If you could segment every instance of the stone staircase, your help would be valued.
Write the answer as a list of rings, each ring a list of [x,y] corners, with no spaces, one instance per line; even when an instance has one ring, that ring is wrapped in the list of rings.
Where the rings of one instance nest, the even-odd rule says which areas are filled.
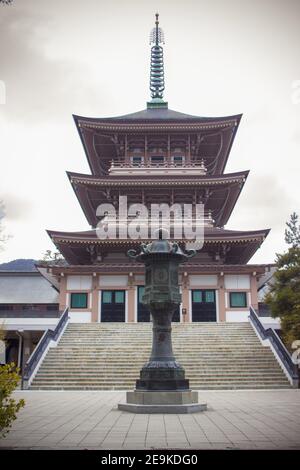
[[[50,349],[31,385],[30,389],[59,390],[124,390],[133,388],[140,369],[149,358],[153,326],[149,323],[99,323],[79,324],[69,323],[57,347]],[[204,323],[178,324],[174,323],[172,327],[173,333],[173,349],[177,360],[185,367],[186,377],[190,379],[191,388],[200,390],[219,389],[260,389],[289,388],[290,384],[274,356],[270,348],[262,346],[250,323]]]

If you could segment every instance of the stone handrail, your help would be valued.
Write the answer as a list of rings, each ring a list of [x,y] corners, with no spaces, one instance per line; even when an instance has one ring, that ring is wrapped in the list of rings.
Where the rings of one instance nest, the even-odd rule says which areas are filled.
[[[299,372],[298,365],[294,363],[291,356],[289,352],[274,329],[270,328],[266,329],[260,320],[256,312],[252,306],[250,308],[250,313],[249,317],[251,322],[259,336],[263,340],[269,340],[275,351],[278,359],[288,374],[291,382],[295,388],[299,388]]]
[[[54,330],[49,329],[45,331],[45,332],[35,349],[29,358],[25,366],[22,376],[22,389],[27,389],[30,384],[33,375],[40,363],[43,358],[45,353],[49,347],[51,342],[56,342],[59,338],[63,331],[69,319],[68,312],[68,308],[66,308],[60,318]]]

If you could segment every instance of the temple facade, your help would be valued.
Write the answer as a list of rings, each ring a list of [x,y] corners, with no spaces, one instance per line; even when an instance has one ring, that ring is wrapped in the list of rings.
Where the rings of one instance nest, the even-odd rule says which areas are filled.
[[[69,180],[90,227],[86,232],[47,231],[53,242],[65,259],[67,263],[48,266],[48,272],[59,284],[59,308],[62,312],[68,306],[72,322],[150,322],[150,315],[141,302],[144,284],[144,266],[127,257],[128,250],[150,240],[150,233],[141,240],[128,237],[100,238],[98,231],[99,224],[110,226],[109,218],[97,210],[103,204],[112,205],[118,212],[120,197],[126,195],[128,207],[140,204],[150,209],[151,204],[186,205],[204,205],[204,244],[195,257],[183,266],[180,272],[182,303],[173,320],[183,322],[226,322],[247,321],[250,305],[258,309],[257,282],[265,272],[268,266],[248,263],[268,234],[268,229],[244,231],[225,228],[248,175],[248,171],[226,173],[225,168],[241,119],[241,114],[222,117],[210,117],[194,116],[171,110],[163,99],[164,83],[163,56],[163,33],[159,26],[157,16],[155,26],[151,34],[151,64],[150,81],[151,99],[144,110],[115,118],[90,118],[74,115],[75,122],[92,174],[68,173]],[[129,213],[119,221],[126,225],[134,220],[134,215]],[[188,242],[183,236],[175,239],[183,248]],[[177,221],[173,217],[173,230]]]

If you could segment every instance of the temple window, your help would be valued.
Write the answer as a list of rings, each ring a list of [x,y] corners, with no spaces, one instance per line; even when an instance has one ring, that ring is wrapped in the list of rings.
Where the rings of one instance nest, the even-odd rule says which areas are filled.
[[[246,308],[247,306],[247,293],[245,292],[231,292],[229,293],[230,301],[230,307],[233,308]]]
[[[176,165],[177,165],[181,166],[184,162],[184,156],[182,155],[175,155],[171,158],[173,159],[173,163]]]
[[[105,303],[112,303],[112,296],[113,292],[111,291],[103,291],[102,294],[102,302]]]
[[[192,302],[195,303],[214,303],[215,301],[215,294],[214,290],[193,290],[192,293]]]
[[[87,308],[88,294],[86,293],[71,293],[71,308]]]
[[[105,304],[113,304],[111,303],[120,304],[124,304],[125,302],[125,291],[108,291],[104,290],[106,291],[102,291],[102,303]]]
[[[142,156],[132,156],[131,158],[131,162],[133,166],[137,166],[142,164],[144,159],[143,158]]]
[[[115,291],[115,303],[124,303],[125,299],[125,292],[123,291]]]
[[[151,156],[151,163],[154,164],[163,164],[164,162],[164,156]]]

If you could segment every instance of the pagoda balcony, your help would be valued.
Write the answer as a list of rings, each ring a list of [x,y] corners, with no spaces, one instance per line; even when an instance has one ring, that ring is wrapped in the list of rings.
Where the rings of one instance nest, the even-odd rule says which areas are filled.
[[[191,226],[195,228],[200,227],[206,228],[215,226],[215,220],[213,219],[211,211],[204,211],[203,217],[196,219],[194,214],[191,220],[179,217],[178,219],[171,216],[169,220],[165,221],[160,219],[159,224],[160,228],[170,228],[172,231],[177,229],[177,227]],[[149,219],[141,217],[134,217],[128,216],[127,218],[117,217],[112,217],[108,215],[104,216],[97,224],[98,227],[112,227],[115,223],[116,227],[128,227],[131,223],[135,223],[141,227],[151,227],[151,211],[149,211]],[[158,220],[154,220],[155,225]]]
[[[148,162],[135,163],[135,164],[131,162],[117,161],[112,160],[111,165],[108,171],[110,175],[132,175],[136,176],[141,175],[194,175],[205,176],[207,172],[206,168],[203,161],[199,162],[183,162],[179,164],[171,162],[156,163]]]

